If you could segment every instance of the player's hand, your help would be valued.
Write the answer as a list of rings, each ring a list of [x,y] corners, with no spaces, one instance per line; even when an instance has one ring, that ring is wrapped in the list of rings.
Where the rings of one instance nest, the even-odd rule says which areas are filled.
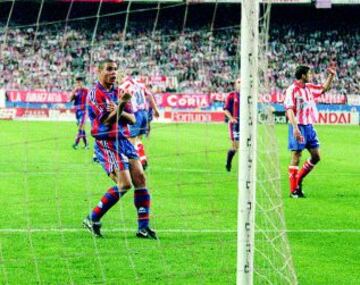
[[[298,128],[294,128],[293,134],[295,138],[298,142],[302,143],[304,142],[304,138],[301,133],[299,129]]]
[[[133,90],[129,89],[125,89],[119,88],[118,93],[119,99],[123,102],[129,102],[134,94]]]
[[[334,67],[329,67],[328,66],[327,71],[330,75],[335,76],[336,74],[336,68]]]
[[[237,119],[233,117],[228,121],[231,123],[238,123]]]
[[[131,100],[132,96],[129,91],[128,93],[124,93],[120,98],[123,102],[127,102]]]
[[[111,101],[111,102],[108,103],[106,107],[106,110],[111,113],[111,112],[115,112],[113,111],[117,110],[118,106],[117,104]]]

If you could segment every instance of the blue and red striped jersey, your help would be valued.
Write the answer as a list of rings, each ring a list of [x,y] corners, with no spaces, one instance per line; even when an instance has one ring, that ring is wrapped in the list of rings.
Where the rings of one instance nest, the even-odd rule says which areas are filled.
[[[75,92],[75,97],[74,102],[75,110],[79,110],[84,111],[86,110],[86,104],[88,93],[88,89],[86,88],[77,88]]]
[[[103,124],[102,119],[110,113],[107,110],[107,105],[111,102],[118,103],[118,91],[115,87],[108,91],[98,82],[91,90],[88,99],[88,110],[89,116],[91,123],[91,135],[95,138],[99,140],[113,140],[117,138],[120,139],[126,138],[130,136],[130,132],[126,121],[120,119],[117,123],[116,121],[110,124]],[[127,103],[124,110],[129,113],[133,113],[131,103]]]
[[[235,92],[231,92],[227,95],[224,106],[224,110],[228,110],[232,116],[233,117],[236,119],[239,119],[240,103],[240,94],[241,93],[233,91]]]

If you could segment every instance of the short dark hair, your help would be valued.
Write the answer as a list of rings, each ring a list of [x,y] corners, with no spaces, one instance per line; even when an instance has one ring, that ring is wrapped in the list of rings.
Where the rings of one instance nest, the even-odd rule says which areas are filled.
[[[300,65],[296,67],[295,73],[295,77],[298,81],[299,80],[302,78],[302,75],[306,75],[310,69],[310,67],[305,65]]]
[[[110,63],[116,63],[115,61],[109,58],[107,58],[102,60],[101,60],[98,65],[98,69],[101,70],[104,68],[105,64]]]
[[[84,77],[80,75],[77,75],[75,78],[76,81],[84,81]]]

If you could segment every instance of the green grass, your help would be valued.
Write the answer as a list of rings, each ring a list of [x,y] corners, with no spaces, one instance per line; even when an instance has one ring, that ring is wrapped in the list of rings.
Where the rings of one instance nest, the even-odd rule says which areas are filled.
[[[100,166],[91,162],[92,152],[81,149],[74,151],[71,147],[76,130],[73,123],[0,121],[0,284],[235,284],[236,258],[237,165],[230,174],[224,171],[225,154],[229,145],[226,125],[154,125],[150,139],[145,140],[151,167],[147,171],[148,182],[152,195],[152,225],[159,232],[160,242],[135,239],[136,221],[132,193],[128,193],[103,219],[105,239],[95,239],[80,226],[82,220],[112,183]],[[359,284],[360,214],[358,203],[360,186],[359,164],[360,152],[360,138],[359,127],[317,126],[321,141],[322,161],[306,179],[303,188],[309,198],[302,200],[292,200],[288,198],[287,181],[287,164],[290,156],[286,149],[287,139],[286,126],[277,126],[281,164],[283,194],[288,234],[296,271],[300,284]]]

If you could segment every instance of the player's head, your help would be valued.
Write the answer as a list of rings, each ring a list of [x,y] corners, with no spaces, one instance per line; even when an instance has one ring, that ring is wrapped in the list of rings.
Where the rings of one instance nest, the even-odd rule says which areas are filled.
[[[234,81],[234,85],[235,91],[238,91],[239,93],[241,86],[241,80],[242,79],[238,78]]]
[[[110,59],[105,59],[101,61],[100,61],[98,65],[98,68],[99,80],[101,84],[107,87],[109,87],[115,83],[116,79],[117,68],[117,64],[114,60]]]
[[[295,77],[297,80],[301,80],[306,83],[310,81],[311,77],[311,70],[309,66],[301,65],[300,65],[296,67],[295,73]]]
[[[76,84],[76,86],[80,88],[83,87],[84,83],[84,79],[81,75],[77,75],[75,78]]]

